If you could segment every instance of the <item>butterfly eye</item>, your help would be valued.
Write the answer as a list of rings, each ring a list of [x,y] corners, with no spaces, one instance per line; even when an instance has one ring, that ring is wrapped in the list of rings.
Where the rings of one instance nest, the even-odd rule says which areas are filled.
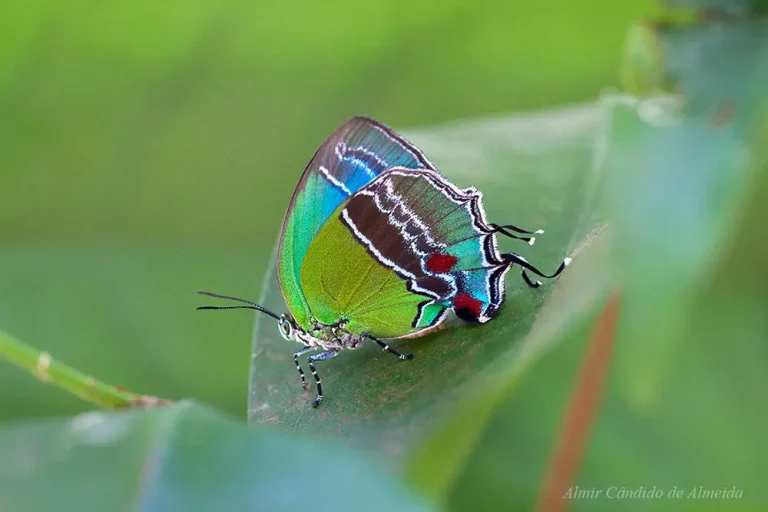
[[[282,315],[278,321],[278,325],[281,336],[285,339],[290,341],[293,336],[293,326],[290,320],[289,320],[284,316],[286,315]]]

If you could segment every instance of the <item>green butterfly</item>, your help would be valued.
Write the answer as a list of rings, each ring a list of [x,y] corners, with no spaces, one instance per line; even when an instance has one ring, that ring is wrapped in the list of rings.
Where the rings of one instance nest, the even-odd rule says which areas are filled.
[[[306,359],[316,383],[317,395],[311,406],[316,407],[323,401],[321,380],[313,363],[335,357],[342,349],[357,349],[368,339],[402,360],[413,359],[413,354],[402,354],[382,340],[420,337],[440,327],[450,310],[466,322],[485,323],[496,315],[504,301],[504,275],[515,264],[520,265],[523,279],[534,289],[542,283],[530,279],[525,270],[542,277],[556,278],[571,261],[567,257],[555,273],[546,276],[516,253],[499,253],[496,233],[532,243],[541,230],[533,232],[508,225],[489,224],[482,205],[482,194],[472,187],[462,190],[443,177],[419,149],[384,124],[366,117],[354,117],[341,126],[320,146],[306,168],[292,196],[283,225],[278,254],[278,279],[289,314],[278,315],[251,301],[205,292],[199,293],[245,303],[237,306],[202,306],[197,309],[255,309],[276,318],[281,336],[304,346],[293,356],[304,388],[307,384],[298,357],[314,349],[323,351]]]

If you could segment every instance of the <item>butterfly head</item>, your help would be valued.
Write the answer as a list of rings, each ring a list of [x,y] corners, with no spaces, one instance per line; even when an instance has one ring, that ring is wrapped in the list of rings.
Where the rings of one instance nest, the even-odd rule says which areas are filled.
[[[297,334],[302,330],[296,325],[295,321],[286,314],[282,314],[278,319],[278,329],[281,335],[285,340],[290,341],[296,339]]]
[[[321,324],[314,320],[312,329],[303,329],[290,314],[277,314],[258,304],[242,299],[216,294],[210,292],[200,291],[199,294],[235,301],[243,304],[228,306],[216,306],[210,305],[200,306],[196,309],[203,310],[238,309],[253,309],[268,315],[277,320],[279,333],[285,340],[297,342],[308,347],[319,347],[325,350],[339,350],[343,348],[354,349],[362,345],[363,337],[358,334],[354,334],[344,329],[348,321],[344,319],[330,325]]]

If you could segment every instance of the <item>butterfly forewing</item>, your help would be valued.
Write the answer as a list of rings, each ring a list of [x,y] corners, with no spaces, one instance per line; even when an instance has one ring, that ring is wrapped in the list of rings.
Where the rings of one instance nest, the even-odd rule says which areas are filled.
[[[278,276],[286,304],[300,326],[308,327],[311,314],[300,279],[302,268],[310,245],[323,225],[342,203],[386,170],[397,166],[412,169],[435,169],[417,148],[383,124],[366,117],[359,116],[351,119],[334,132],[319,148],[305,170],[293,194],[283,225],[278,254]]]

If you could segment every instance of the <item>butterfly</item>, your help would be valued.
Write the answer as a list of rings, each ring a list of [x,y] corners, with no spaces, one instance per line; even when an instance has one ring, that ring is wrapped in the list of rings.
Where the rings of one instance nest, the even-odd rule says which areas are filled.
[[[345,349],[357,349],[369,340],[403,361],[412,359],[414,354],[403,354],[384,341],[423,336],[440,327],[451,311],[459,318],[469,323],[485,323],[495,317],[505,299],[505,275],[514,264],[520,265],[523,280],[534,289],[542,283],[531,280],[527,271],[544,278],[556,278],[571,261],[567,257],[553,274],[547,276],[515,252],[499,253],[496,235],[501,235],[533,244],[536,235],[544,232],[488,223],[480,192],[473,187],[459,188],[442,175],[417,147],[383,123],[363,115],[349,119],[321,144],[304,171],[292,195],[282,227],[277,258],[278,281],[289,313],[279,315],[251,301],[200,291],[205,295],[242,302],[239,306],[201,306],[197,309],[254,309],[275,318],[282,338],[303,345],[293,356],[304,390],[309,386],[298,358],[311,351],[321,351],[306,358],[318,392],[311,406],[316,407],[323,401],[322,383],[314,363],[334,357]]]

